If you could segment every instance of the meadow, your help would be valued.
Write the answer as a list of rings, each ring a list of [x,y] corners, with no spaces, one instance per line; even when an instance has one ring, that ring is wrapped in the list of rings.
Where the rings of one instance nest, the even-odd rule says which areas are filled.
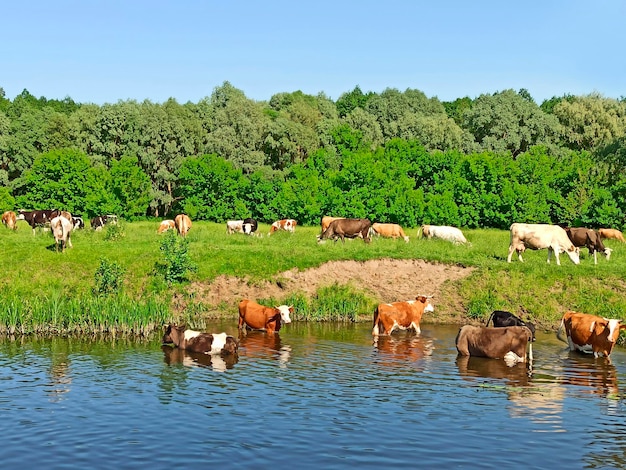
[[[203,317],[219,315],[220,305],[206,305],[192,299],[182,311],[173,305],[172,299],[190,299],[190,283],[209,283],[220,275],[244,278],[247,282],[276,281],[281,272],[294,268],[305,271],[335,260],[419,259],[434,263],[475,268],[470,275],[446,285],[445,294],[438,299],[433,321],[445,322],[447,318],[461,317],[466,321],[484,321],[493,309],[502,309],[523,314],[547,329],[555,328],[564,310],[575,310],[616,318],[626,318],[626,246],[610,239],[606,244],[614,250],[610,261],[599,255],[597,266],[585,248],[581,250],[581,264],[575,266],[566,255],[561,255],[561,266],[546,263],[547,251],[526,251],[523,262],[506,263],[509,240],[509,231],[490,229],[463,230],[470,244],[465,246],[437,240],[416,239],[417,228],[406,230],[411,239],[408,244],[400,240],[376,239],[369,245],[361,241],[317,243],[318,226],[298,226],[294,234],[280,232],[268,237],[269,225],[259,224],[260,237],[226,234],[225,224],[195,221],[187,239],[187,252],[193,267],[181,282],[168,283],[158,268],[165,261],[162,246],[165,235],[157,235],[158,221],[120,222],[114,232],[87,229],[76,231],[72,236],[73,248],[57,254],[50,233],[37,231],[36,236],[25,222],[19,222],[16,233],[3,228],[0,232],[0,250],[6,256],[0,283],[0,331],[26,334],[36,332],[59,334],[69,333],[118,332],[148,334],[169,321],[186,321],[200,328]],[[312,297],[292,293],[284,299],[258,298],[261,303],[278,302],[298,305],[295,320],[371,320],[371,311],[378,300],[349,287],[337,285],[321,289]],[[102,264],[120,269],[110,274],[121,282],[114,292],[99,292],[96,272],[102,272]],[[224,303],[222,315],[233,314]]]

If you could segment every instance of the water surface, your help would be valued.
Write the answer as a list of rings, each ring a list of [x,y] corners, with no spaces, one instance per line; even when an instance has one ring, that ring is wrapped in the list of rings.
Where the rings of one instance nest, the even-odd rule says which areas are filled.
[[[626,464],[626,412],[622,398],[626,356],[622,348],[615,349],[611,362],[568,352],[552,333],[537,333],[532,371],[523,364],[510,368],[500,361],[477,358],[458,358],[454,344],[457,326],[422,325],[422,335],[393,334],[373,345],[370,324],[287,324],[280,333],[269,337],[263,332],[251,332],[241,340],[240,355],[236,361],[191,354],[160,345],[160,337],[147,340],[7,339],[0,341],[0,412],[4,419],[6,444],[0,451],[2,465],[11,469],[23,464],[35,468],[209,468],[386,468],[399,465],[424,468],[623,468]],[[213,325],[211,331],[237,334],[233,323]]]

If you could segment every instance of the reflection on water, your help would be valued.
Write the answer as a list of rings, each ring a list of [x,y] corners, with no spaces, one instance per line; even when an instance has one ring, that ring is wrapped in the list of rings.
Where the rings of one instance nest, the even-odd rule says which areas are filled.
[[[233,466],[233,462],[245,462],[244,468],[303,468],[386,468],[403,465],[415,466],[417,448],[421,468],[449,467],[518,468],[530,464],[534,468],[624,467],[626,444],[626,412],[620,390],[626,367],[624,348],[615,349],[612,363],[569,351],[550,334],[537,334],[532,370],[522,363],[509,368],[502,360],[458,356],[453,342],[459,327],[423,325],[421,335],[402,332],[372,340],[370,324],[291,324],[277,335],[254,330],[240,337],[239,357],[197,354],[160,344],[160,338],[141,340],[92,340],[26,338],[0,341],[0,413],[11,426],[12,443],[0,450],[3,463],[9,469],[23,464],[25,452],[34,467],[143,468],[147,465],[202,468],[209,457],[213,465]],[[506,441],[511,445],[485,447],[485,442]],[[399,438],[381,439],[381,428],[391,435]],[[237,324],[211,328],[218,332]],[[184,452],[171,453],[171,448],[182,448]]]
[[[182,364],[186,366],[195,366],[208,367],[218,372],[224,372],[228,369],[232,369],[238,361],[238,356],[231,354],[226,355],[212,354],[206,354],[189,351],[163,344],[161,348],[164,353],[164,357],[165,363],[169,365],[178,364]]]

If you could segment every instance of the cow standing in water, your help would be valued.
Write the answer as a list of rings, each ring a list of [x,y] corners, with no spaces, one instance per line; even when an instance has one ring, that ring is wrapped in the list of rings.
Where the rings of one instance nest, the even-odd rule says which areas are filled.
[[[404,330],[413,329],[418,335],[421,331],[420,326],[421,318],[425,312],[433,312],[434,308],[430,300],[432,296],[418,295],[414,300],[381,304],[376,307],[374,314],[374,318],[372,336],[385,335],[390,335],[396,329]]]
[[[587,353],[592,353],[597,358],[601,356],[608,358],[619,337],[620,330],[626,329],[626,325],[623,325],[621,320],[617,319],[609,319],[594,315],[571,311],[567,311],[564,315],[557,331],[557,337],[561,340],[567,342],[571,351],[576,350]],[[568,337],[565,340],[562,336],[563,329]]]
[[[239,317],[238,326],[239,330],[243,330],[247,327],[251,329],[260,330],[265,330],[269,335],[280,330],[282,323],[286,324],[291,322],[290,314],[293,314],[293,306],[282,305],[277,307],[269,307],[263,306],[249,299],[244,299],[239,304]]]
[[[485,357],[495,359],[504,359],[507,365],[513,365],[520,362],[525,362],[527,356],[530,363],[532,360],[532,334],[529,328],[521,326],[516,326],[497,328],[492,328],[481,326],[465,325],[459,330],[455,342],[458,353],[463,356],[472,356]]]

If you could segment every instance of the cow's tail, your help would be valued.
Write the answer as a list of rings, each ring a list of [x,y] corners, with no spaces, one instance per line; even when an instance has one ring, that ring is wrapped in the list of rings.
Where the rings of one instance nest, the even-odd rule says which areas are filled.
[[[568,340],[562,336],[562,334],[565,328],[564,323],[564,318],[563,318],[557,330],[556,337],[561,341],[568,343]]]
[[[377,306],[374,311],[374,319],[372,333],[373,336],[378,336],[379,334],[379,313],[378,306]]]
[[[485,326],[487,326],[488,327],[490,322],[494,323],[493,322],[493,317],[495,312],[496,311],[492,312],[487,321]]]

